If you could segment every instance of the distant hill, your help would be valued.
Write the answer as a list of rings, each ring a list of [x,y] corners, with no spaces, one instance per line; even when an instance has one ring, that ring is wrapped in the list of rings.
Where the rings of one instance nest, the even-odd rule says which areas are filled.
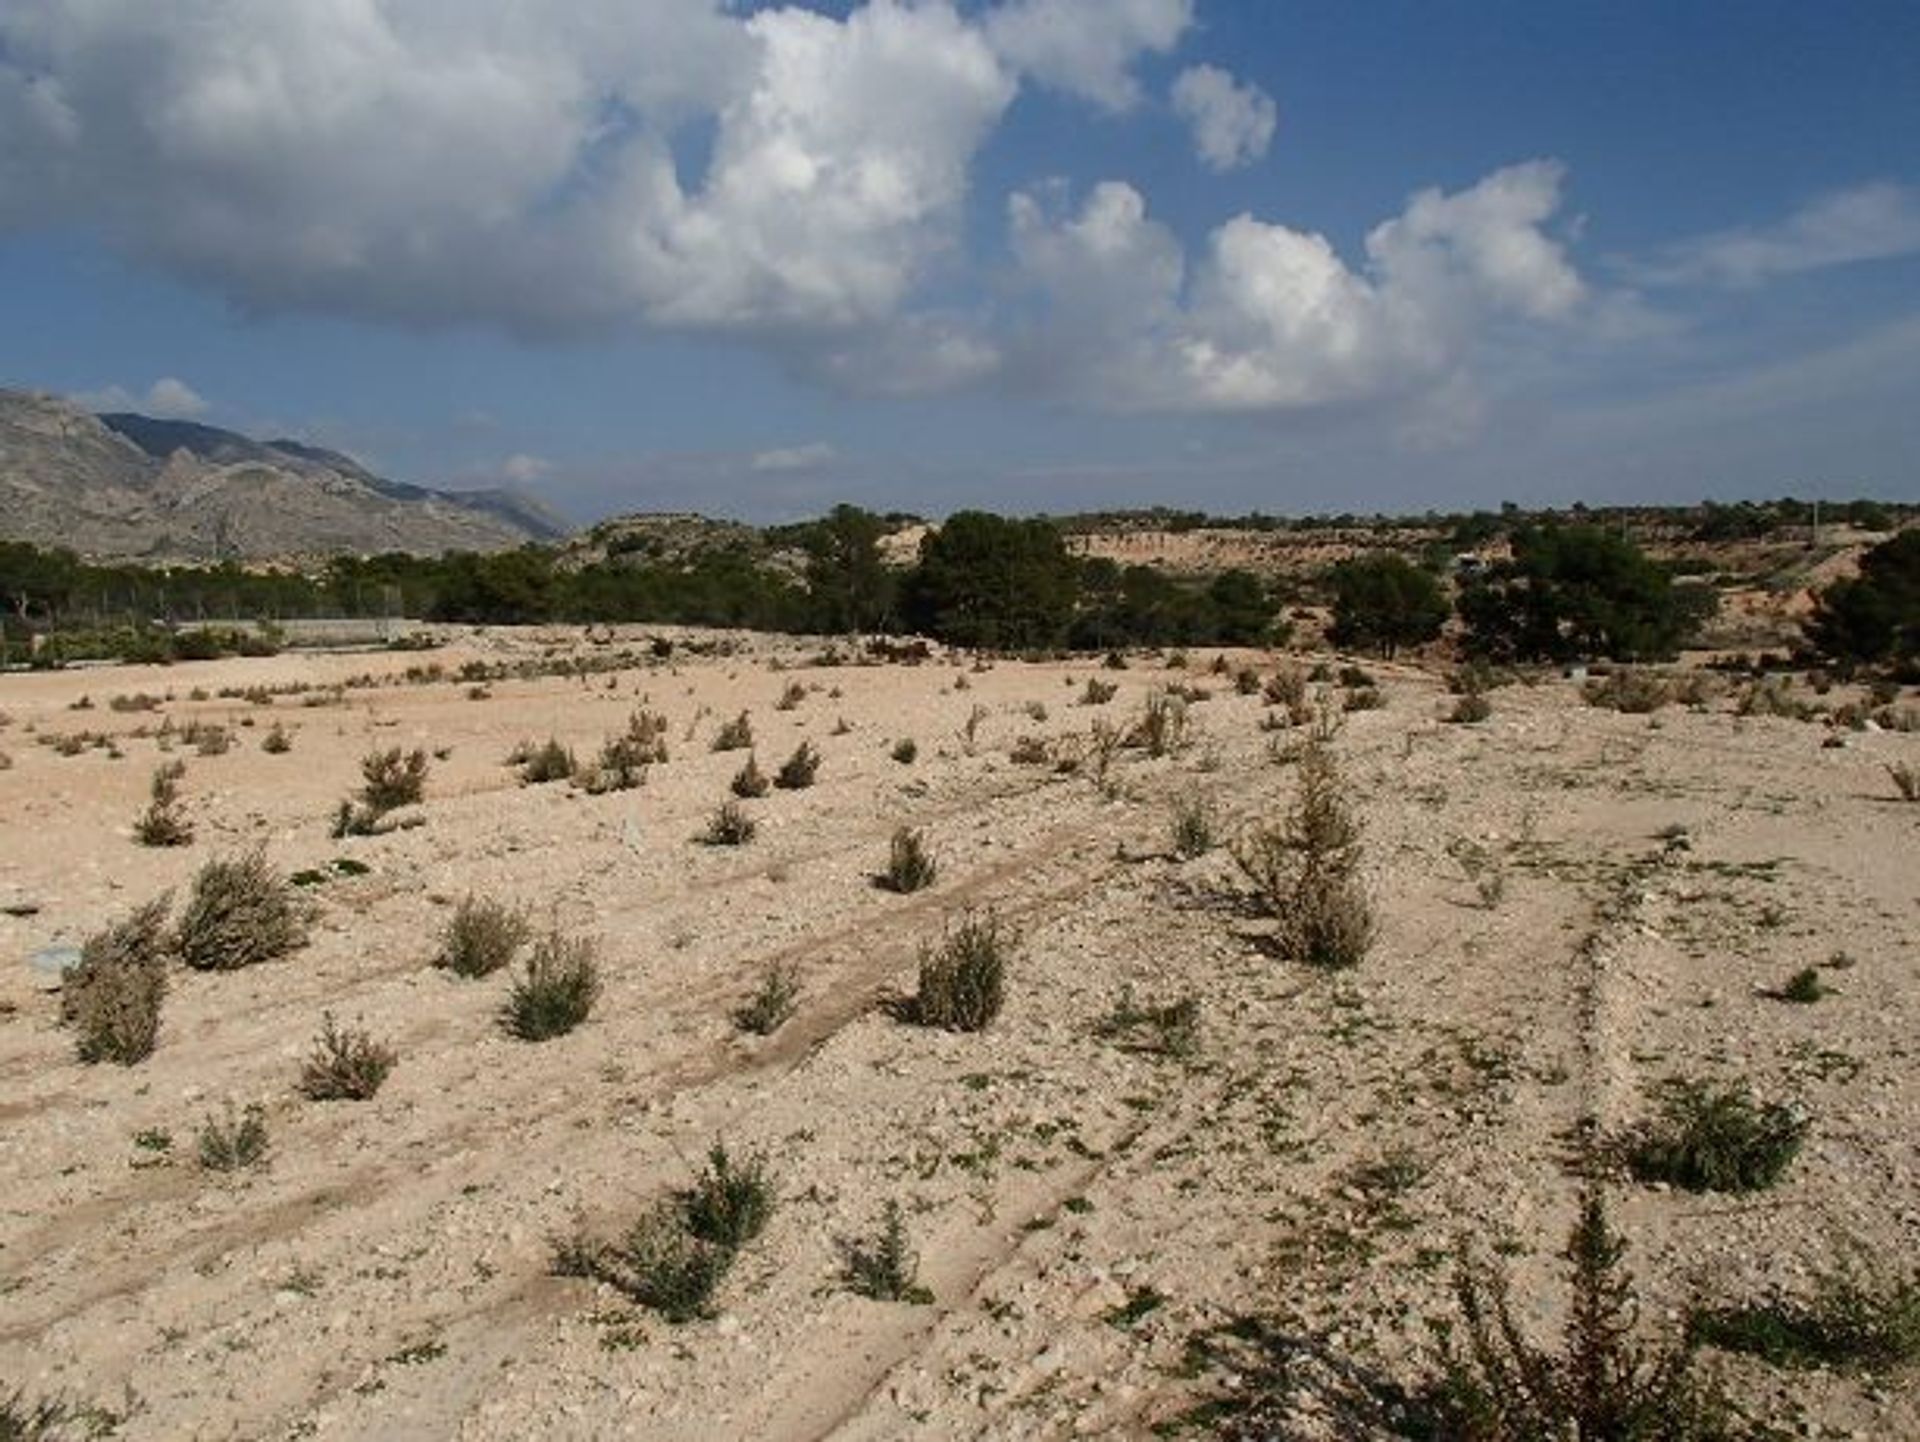
[[[96,416],[48,395],[0,390],[0,538],[69,547],[86,555],[174,560],[258,559],[343,553],[483,551],[560,538],[569,528],[531,499],[506,490],[441,491],[386,480],[339,453],[286,440],[262,441],[211,426],[124,413]]]

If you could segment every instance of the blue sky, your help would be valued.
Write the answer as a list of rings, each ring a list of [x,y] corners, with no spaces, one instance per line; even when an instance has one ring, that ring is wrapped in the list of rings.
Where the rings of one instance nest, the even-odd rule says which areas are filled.
[[[970,504],[1025,511],[1150,504],[1277,512],[1825,494],[1920,498],[1920,5],[1909,3],[1282,3],[1278,0],[886,0],[786,8],[691,0],[170,0],[10,0],[0,12],[0,382],[338,446],[399,478],[439,484],[517,484],[577,518],[665,507],[774,520],[845,500],[930,513]]]

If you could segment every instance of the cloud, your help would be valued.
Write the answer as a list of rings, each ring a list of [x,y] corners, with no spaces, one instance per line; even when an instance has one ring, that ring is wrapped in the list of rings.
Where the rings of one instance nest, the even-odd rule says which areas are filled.
[[[1139,54],[1171,52],[1193,22],[1193,0],[1011,0],[986,16],[985,33],[994,50],[1015,68],[1041,82],[1086,98],[1111,111],[1125,111],[1139,102],[1140,88],[1130,69]]]
[[[1755,286],[1775,277],[1859,262],[1893,258],[1920,252],[1920,189],[1882,181],[1834,192],[1811,202],[1775,225],[1725,230],[1676,243],[1647,263],[1628,267],[1630,272],[1645,283],[1671,285],[1707,282],[1736,287]]]
[[[1210,65],[1197,65],[1180,72],[1170,93],[1176,112],[1190,125],[1198,158],[1211,170],[1223,172],[1255,163],[1266,154],[1276,129],[1277,112],[1273,100],[1256,85],[1237,83],[1229,72]]]
[[[136,412],[163,419],[191,419],[206,414],[211,405],[186,383],[174,377],[163,377],[156,381],[142,394],[136,394],[119,385],[112,385],[96,391],[79,393],[71,397],[75,404],[97,413]]]
[[[1461,415],[1470,389],[1458,378],[1478,344],[1503,322],[1570,322],[1590,307],[1591,293],[1544,225],[1557,212],[1563,170],[1556,162],[1534,161],[1497,171],[1461,192],[1422,191],[1366,237],[1367,267],[1352,269],[1323,236],[1241,214],[1214,231],[1201,258],[1190,264],[1172,230],[1151,218],[1141,194],[1120,181],[1096,186],[1078,213],[1065,212],[1060,187],[1018,194],[1009,205],[1012,246],[1032,304],[1016,365],[1024,382],[1064,387],[1080,402],[1121,410],[1260,411],[1344,403],[1440,387],[1449,417]]]
[[[543,457],[518,452],[504,460],[500,466],[500,475],[509,482],[516,485],[527,485],[546,479],[554,473],[555,467],[553,462]]]
[[[840,19],[793,7],[739,14],[726,0],[389,1],[379,5],[328,0],[181,0],[159,9],[143,0],[8,0],[0,27],[0,228],[72,224],[98,229],[134,256],[209,284],[249,308],[325,310],[418,323],[487,322],[534,334],[626,325],[780,331],[855,328],[889,315],[951,245],[971,160],[1018,92],[1017,74],[948,0],[869,0]]]
[[[798,446],[766,450],[752,455],[750,469],[757,472],[803,471],[819,469],[836,459],[838,452],[832,445],[824,442],[816,442]]]

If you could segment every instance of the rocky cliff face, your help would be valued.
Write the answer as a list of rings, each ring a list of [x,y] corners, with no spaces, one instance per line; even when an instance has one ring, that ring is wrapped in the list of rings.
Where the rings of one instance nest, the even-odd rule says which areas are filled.
[[[507,492],[442,492],[385,481],[344,456],[291,442],[261,442],[216,428],[128,415],[95,417],[57,398],[0,390],[0,538],[63,546],[87,555],[189,560],[253,559],[347,552],[490,550],[556,537],[566,529],[535,503]]]

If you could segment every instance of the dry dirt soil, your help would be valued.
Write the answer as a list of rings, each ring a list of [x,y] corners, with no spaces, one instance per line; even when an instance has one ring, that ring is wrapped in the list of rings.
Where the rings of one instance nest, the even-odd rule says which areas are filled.
[[[1261,697],[1155,655],[1108,673],[1089,663],[814,666],[800,642],[730,636],[731,655],[650,657],[637,637],[463,634],[430,654],[296,656],[0,678],[0,1242],[0,1386],[89,1406],[124,1438],[1025,1438],[1149,1436],[1252,1380],[1203,1363],[1201,1342],[1240,1315],[1277,1318],[1343,1357],[1409,1380],[1423,1363],[1462,1247],[1511,1271],[1522,1324],[1549,1335],[1565,1310],[1559,1254],[1578,1199],[1568,1145],[1583,1117],[1625,1129],[1664,1077],[1742,1078],[1811,1118],[1809,1141],[1779,1187],[1739,1198],[1607,1182],[1650,1332],[1672,1325],[1689,1299],[1797,1289],[1851,1255],[1896,1273],[1920,1254],[1919,806],[1897,800],[1885,764],[1920,764],[1920,734],[1851,733],[1714,705],[1634,717],[1589,708],[1566,679],[1501,688],[1484,723],[1454,726],[1439,676],[1374,665],[1385,706],[1348,715],[1333,744],[1363,836],[1380,937],[1361,967],[1327,974],[1270,955],[1226,848],[1181,861],[1168,839],[1176,802],[1209,801],[1225,836],[1286,810],[1296,787]],[[283,960],[229,973],[176,972],[156,1053],[138,1066],[81,1065],[36,951],[82,940],[169,888],[178,907],[202,863],[259,845],[283,873],[310,872],[311,943]],[[713,1142],[770,1159],[779,1203],[702,1320],[674,1327],[604,1284],[553,1275],[554,1237],[620,1230],[693,1175]],[[583,1028],[535,1045],[498,1026],[508,976],[467,982],[430,965],[454,903],[476,892],[597,942],[606,986]],[[1709,1353],[1744,1403],[1806,1438],[1920,1438],[1914,1377],[1791,1372]],[[882,1004],[914,987],[919,953],[969,909],[990,908],[1017,938],[1004,1013],[979,1035],[912,1027]],[[517,740],[556,737],[586,757],[641,704],[670,718],[672,758],[626,793],[522,784],[503,759]],[[697,842],[742,758],[709,749],[719,723],[746,709],[769,771],[805,738],[825,755],[816,786],[748,802],[759,835],[738,849]],[[1022,736],[1079,756],[1095,721],[1129,725],[1152,688],[1187,679],[1204,688],[1177,755],[1121,750],[1105,779],[1012,758]],[[332,840],[328,820],[372,747],[434,751],[418,827]],[[374,1100],[310,1102],[296,1082],[325,1012],[391,1043],[400,1060]],[[869,1301],[843,1284],[842,1244],[871,1234],[887,1201],[901,1205],[931,1303]],[[224,1176],[197,1165],[195,1134],[228,1104],[261,1103],[272,1134],[267,1166]],[[1124,987],[1141,1003],[1198,998],[1198,1047],[1174,1057],[1102,1031]],[[192,846],[144,848],[130,834],[155,766],[182,757]],[[731,1015],[775,962],[799,972],[798,1013],[769,1039],[741,1033]],[[903,897],[873,884],[899,825],[922,827],[941,867],[933,888]],[[504,678],[471,695],[462,662],[612,661],[630,643],[632,663],[604,674]],[[233,748],[207,757],[174,738],[193,719],[231,728]],[[1766,992],[1810,965],[1833,993],[1808,1006]],[[1358,1436],[1303,1398],[1299,1436]],[[118,738],[65,756],[45,739],[86,730]],[[1119,685],[1104,707],[1076,704],[1093,675]],[[143,713],[108,705],[138,691],[171,698]],[[268,755],[259,742],[277,720],[293,748]],[[249,702],[221,690],[315,686]],[[1234,654],[1266,675],[1284,658]]]

